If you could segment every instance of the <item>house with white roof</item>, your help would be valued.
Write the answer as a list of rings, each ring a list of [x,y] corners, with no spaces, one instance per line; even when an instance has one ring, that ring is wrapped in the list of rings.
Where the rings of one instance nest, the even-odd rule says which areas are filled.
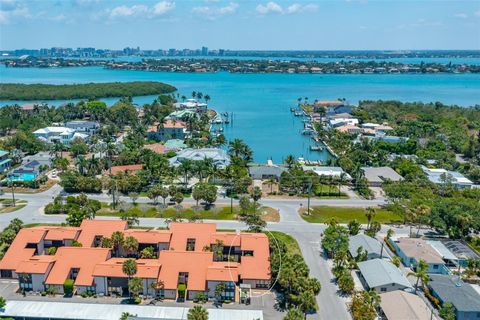
[[[440,168],[439,169],[429,168],[422,166],[422,170],[427,176],[427,177],[432,183],[440,185],[443,184],[450,183],[457,189],[469,189],[473,187],[473,182],[467,178],[461,173]]]
[[[191,148],[187,148],[180,151],[176,156],[169,159],[170,165],[175,167],[179,166],[182,162],[186,160],[195,161],[200,161],[206,159],[212,159],[213,163],[217,168],[222,169],[226,167],[230,164],[230,158],[225,150],[216,148],[203,148],[197,149]]]
[[[304,166],[302,167],[303,171],[312,171],[318,175],[319,176],[331,176],[337,178],[341,177],[343,174],[343,176],[346,180],[350,180],[352,179],[350,175],[344,171],[341,167],[325,166]]]
[[[174,108],[178,110],[188,110],[197,112],[206,111],[208,107],[209,106],[205,103],[199,102],[198,100],[194,99],[187,99],[185,100],[187,101],[174,103]]]
[[[51,127],[47,127],[39,129],[33,132],[33,135],[43,142],[48,143],[54,143],[59,142],[65,145],[69,145],[71,141],[75,139],[75,138],[79,138],[83,140],[88,140],[89,135],[84,133],[78,132],[74,129],[66,127],[58,126],[53,126]]]

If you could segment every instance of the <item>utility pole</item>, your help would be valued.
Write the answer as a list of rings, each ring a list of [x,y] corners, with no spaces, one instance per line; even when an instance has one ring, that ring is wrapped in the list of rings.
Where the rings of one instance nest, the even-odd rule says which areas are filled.
[[[384,258],[383,257],[383,253],[384,245],[385,241],[382,241],[382,243],[380,255],[380,259]]]
[[[310,213],[310,202],[311,192],[312,184],[312,180],[311,178],[309,179],[308,192],[307,209],[307,215],[311,214]]]
[[[12,191],[12,195],[13,207],[17,206],[16,205],[15,196],[15,192],[14,194],[15,190],[14,183],[10,178],[10,180]]]

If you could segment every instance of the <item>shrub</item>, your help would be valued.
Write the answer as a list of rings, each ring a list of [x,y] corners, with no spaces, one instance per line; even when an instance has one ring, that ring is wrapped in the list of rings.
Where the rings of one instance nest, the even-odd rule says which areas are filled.
[[[177,290],[178,288],[178,291],[179,297],[183,298],[185,295],[186,288],[185,284],[179,284]]]
[[[73,294],[74,284],[74,280],[70,279],[66,279],[63,285],[64,293],[65,295],[69,296]]]

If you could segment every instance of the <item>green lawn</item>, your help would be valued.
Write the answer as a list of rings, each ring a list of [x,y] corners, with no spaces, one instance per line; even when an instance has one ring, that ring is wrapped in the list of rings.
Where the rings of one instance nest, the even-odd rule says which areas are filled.
[[[352,220],[356,219],[358,221],[363,224],[367,224],[367,219],[365,215],[365,208],[347,207],[316,206],[318,207],[313,207],[312,213],[309,215],[301,214],[301,217],[306,221],[312,223],[323,223],[331,219],[331,218],[335,218],[339,223],[347,223]],[[402,220],[400,217],[389,211],[381,208],[376,208],[376,214],[372,221],[377,221],[381,223],[386,223],[401,222]]]
[[[294,254],[298,254],[302,255],[301,251],[297,242],[293,237],[285,233],[277,231],[266,231],[264,232],[269,238],[271,243],[273,244],[275,243],[273,239],[271,238],[274,238],[281,242],[285,243],[287,247],[288,251],[288,253]]]
[[[181,210],[178,210],[174,208],[168,208],[164,210],[160,210],[155,208],[149,208],[145,210],[138,209],[139,217],[162,218],[171,218],[175,217],[181,219],[190,219],[195,216],[199,219],[224,220],[236,220],[236,213],[237,209],[235,207],[232,214],[230,211],[230,207],[220,207],[218,208],[213,208],[209,210],[198,210],[196,211],[190,208],[186,208]],[[102,209],[95,215],[100,216],[121,216],[121,212],[117,212],[107,209]]]

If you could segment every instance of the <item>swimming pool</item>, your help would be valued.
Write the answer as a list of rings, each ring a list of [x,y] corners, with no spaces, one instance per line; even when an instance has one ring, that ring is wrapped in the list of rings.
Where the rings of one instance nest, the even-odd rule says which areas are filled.
[[[20,173],[22,174],[10,175],[7,179],[8,181],[17,182],[27,182],[36,180],[37,174],[33,173]]]

